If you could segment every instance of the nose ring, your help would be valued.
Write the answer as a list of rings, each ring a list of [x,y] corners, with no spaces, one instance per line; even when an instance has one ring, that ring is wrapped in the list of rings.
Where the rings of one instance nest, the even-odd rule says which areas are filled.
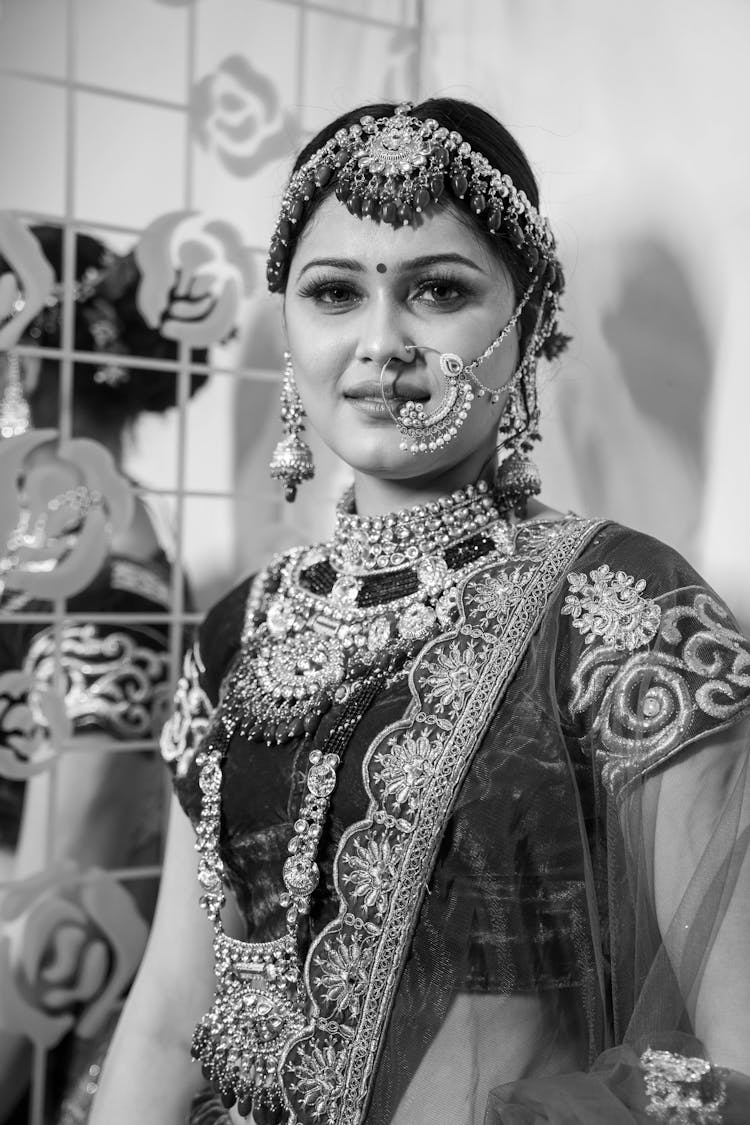
[[[468,415],[474,396],[463,360],[456,353],[446,352],[424,345],[408,344],[405,348],[419,352],[430,352],[438,355],[440,369],[445,381],[445,387],[442,399],[434,411],[428,414],[421,402],[407,399],[399,408],[397,414],[392,410],[385,392],[385,374],[394,357],[390,357],[383,365],[380,375],[380,387],[384,406],[404,439],[401,443],[401,449],[408,450],[413,454],[436,451],[454,439]]]

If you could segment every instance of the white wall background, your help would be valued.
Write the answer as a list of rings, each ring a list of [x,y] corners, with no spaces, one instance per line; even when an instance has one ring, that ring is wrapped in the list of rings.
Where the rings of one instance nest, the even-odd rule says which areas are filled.
[[[741,0],[629,0],[628,4],[578,0],[463,0],[434,0],[425,7],[422,86],[429,91],[477,100],[498,114],[531,156],[567,269],[566,320],[574,345],[548,379],[542,401],[544,440],[540,455],[549,503],[591,514],[606,514],[664,539],[685,553],[722,592],[747,626],[750,622],[750,457],[750,388],[747,335],[750,300],[750,146],[747,141],[750,75],[744,59],[750,36],[750,7]]]

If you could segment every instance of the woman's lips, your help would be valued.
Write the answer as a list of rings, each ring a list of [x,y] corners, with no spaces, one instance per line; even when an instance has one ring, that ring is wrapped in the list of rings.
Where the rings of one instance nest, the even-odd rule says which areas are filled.
[[[397,390],[391,385],[381,386],[381,382],[372,380],[354,385],[343,392],[345,398],[357,400],[377,400],[382,403],[384,396],[388,401],[403,402],[408,400],[427,401],[431,394],[421,386],[403,380],[399,381]]]
[[[430,396],[423,388],[408,384],[405,379],[399,382],[397,395],[389,385],[382,389],[379,381],[368,381],[358,384],[344,391],[344,396],[355,409],[370,416],[392,420],[392,414],[397,416],[401,406],[408,401],[427,401]]]

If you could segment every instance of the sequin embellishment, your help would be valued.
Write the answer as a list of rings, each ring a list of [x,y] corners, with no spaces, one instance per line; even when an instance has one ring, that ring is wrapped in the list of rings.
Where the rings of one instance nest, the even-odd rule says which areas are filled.
[[[726,1100],[726,1072],[721,1068],[714,1067],[705,1059],[678,1055],[668,1051],[648,1049],[640,1056],[643,1068],[645,1091],[649,1099],[646,1109],[647,1115],[656,1121],[673,1125],[719,1125],[723,1119],[721,1110]]]
[[[658,631],[662,611],[654,600],[641,597],[647,582],[643,579],[636,580],[622,571],[612,572],[609,566],[605,564],[586,575],[574,572],[568,575],[570,591],[564,602],[562,613],[571,617],[573,626],[584,636],[587,646],[599,639],[605,644],[621,650],[633,651],[649,643]]]

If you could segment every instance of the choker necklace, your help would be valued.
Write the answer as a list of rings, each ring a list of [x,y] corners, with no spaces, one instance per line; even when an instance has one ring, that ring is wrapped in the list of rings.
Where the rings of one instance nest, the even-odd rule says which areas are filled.
[[[226,1108],[236,1104],[241,1115],[253,1114],[256,1125],[277,1125],[290,1119],[279,1077],[280,1066],[294,1039],[308,1027],[300,928],[320,878],[317,853],[342,757],[353,733],[378,693],[406,670],[409,661],[433,634],[450,627],[457,614],[457,586],[476,560],[492,552],[507,557],[514,551],[515,530],[499,517],[492,491],[483,483],[427,505],[386,516],[362,518],[353,514],[350,496],[339,505],[333,543],[318,548],[298,548],[278,558],[255,579],[248,602],[242,653],[196,760],[203,803],[197,828],[198,876],[203,892],[200,902],[213,924],[216,988],[212,1007],[195,1028],[191,1051]],[[231,739],[238,731],[274,747],[312,738],[324,714],[333,706],[339,708],[335,721],[308,754],[303,797],[283,865],[280,903],[286,910],[286,933],[263,943],[242,941],[226,935],[221,922],[226,872],[219,852],[222,766]]]
[[[403,674],[408,661],[440,626],[448,628],[454,616],[457,584],[474,561],[492,551],[508,554],[513,550],[514,532],[508,523],[500,519],[491,490],[484,482],[440,500],[383,517],[354,516],[348,495],[338,507],[335,533],[330,546],[294,549],[278,559],[256,579],[249,600],[243,648],[236,675],[232,718],[240,732],[255,741],[277,746],[313,733],[332,704],[344,704],[361,679],[383,671],[387,679]]]
[[[396,511],[385,516],[361,517],[354,513],[354,487],[346,492],[337,506],[335,527],[330,549],[331,562],[336,569],[353,574],[363,574],[374,571],[401,567],[415,561],[421,556],[428,556],[444,550],[473,532],[497,521],[499,513],[493,492],[483,480],[430,503]]]

